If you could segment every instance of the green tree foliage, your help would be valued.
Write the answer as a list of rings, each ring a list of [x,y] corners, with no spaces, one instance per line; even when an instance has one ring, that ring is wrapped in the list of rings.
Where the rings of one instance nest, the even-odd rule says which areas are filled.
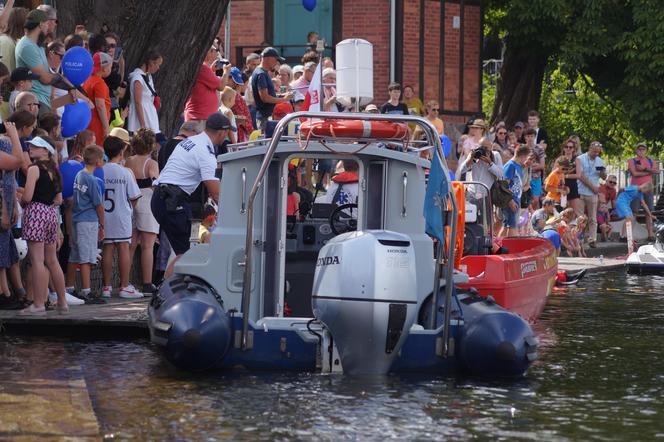
[[[577,92],[576,100],[584,102],[580,108],[595,109],[595,116],[586,116],[572,132],[580,132],[591,119],[596,122],[586,127],[606,128],[612,149],[616,154],[620,152],[620,147],[630,143],[637,137],[658,141],[664,140],[664,90],[661,86],[664,82],[664,4],[659,0],[487,0],[486,7],[490,33],[503,36],[508,50],[527,56],[547,56],[547,69],[543,77],[542,99],[555,88],[549,81],[556,81],[557,76],[571,78]],[[540,107],[550,125],[558,124],[545,114],[556,109],[549,96]],[[596,92],[595,97],[601,105],[594,107],[584,97],[590,97],[592,91]],[[498,94],[498,100],[509,100],[512,92],[508,89]],[[613,119],[602,123],[597,120],[601,116]],[[572,124],[564,120],[560,125]],[[561,99],[562,104],[572,105]]]

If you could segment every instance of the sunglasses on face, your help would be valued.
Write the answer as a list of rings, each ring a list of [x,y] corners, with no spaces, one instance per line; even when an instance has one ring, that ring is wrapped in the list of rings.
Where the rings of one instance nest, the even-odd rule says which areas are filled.
[[[616,185],[617,183],[617,181],[608,181],[607,183],[609,184]]]
[[[505,135],[508,133],[506,132],[499,132],[496,134],[501,135]]]
[[[431,111],[434,112],[439,112],[439,108],[432,108]]]
[[[576,147],[572,145],[571,145],[567,145],[563,147],[566,149],[572,149]]]
[[[107,44],[107,46],[105,46],[109,49],[112,49],[117,47],[117,44],[113,43],[109,43],[111,44]]]

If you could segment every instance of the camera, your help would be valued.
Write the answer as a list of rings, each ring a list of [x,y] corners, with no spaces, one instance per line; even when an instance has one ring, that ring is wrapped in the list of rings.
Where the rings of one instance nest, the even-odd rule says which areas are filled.
[[[477,148],[472,152],[472,157],[474,161],[478,161],[482,156],[487,156],[487,153],[484,147],[482,146],[481,146]]]
[[[226,65],[230,64],[230,60],[222,58],[215,61],[212,67],[215,71],[215,75],[218,76],[223,76],[223,70]]]

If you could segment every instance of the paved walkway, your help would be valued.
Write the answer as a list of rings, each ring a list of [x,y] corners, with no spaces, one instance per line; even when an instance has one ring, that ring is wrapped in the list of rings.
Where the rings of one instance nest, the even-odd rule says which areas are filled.
[[[4,310],[0,311],[0,327],[12,328],[21,327],[57,327],[70,326],[79,327],[83,326],[99,329],[104,328],[147,336],[147,308],[150,298],[148,297],[137,300],[130,300],[114,297],[107,304],[71,306],[68,314],[62,315],[55,311],[47,311],[46,316],[22,316],[18,310],[10,311]]]

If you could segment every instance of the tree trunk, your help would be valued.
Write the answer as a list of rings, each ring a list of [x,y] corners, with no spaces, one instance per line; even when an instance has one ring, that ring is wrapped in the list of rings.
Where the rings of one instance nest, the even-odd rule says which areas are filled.
[[[548,54],[525,54],[521,51],[511,50],[509,45],[505,52],[501,75],[497,85],[496,98],[493,110],[492,123],[503,120],[510,128],[516,121],[526,121],[528,110],[538,110],[541,95],[542,85]]]
[[[72,32],[78,24],[84,24],[89,32],[98,33],[107,30],[119,35],[126,63],[127,74],[138,66],[141,56],[150,48],[156,48],[164,57],[161,69],[155,76],[156,89],[161,98],[160,127],[164,135],[171,136],[176,127],[203,60],[219,29],[230,0],[163,1],[143,0],[58,0],[58,32],[62,38]]]

